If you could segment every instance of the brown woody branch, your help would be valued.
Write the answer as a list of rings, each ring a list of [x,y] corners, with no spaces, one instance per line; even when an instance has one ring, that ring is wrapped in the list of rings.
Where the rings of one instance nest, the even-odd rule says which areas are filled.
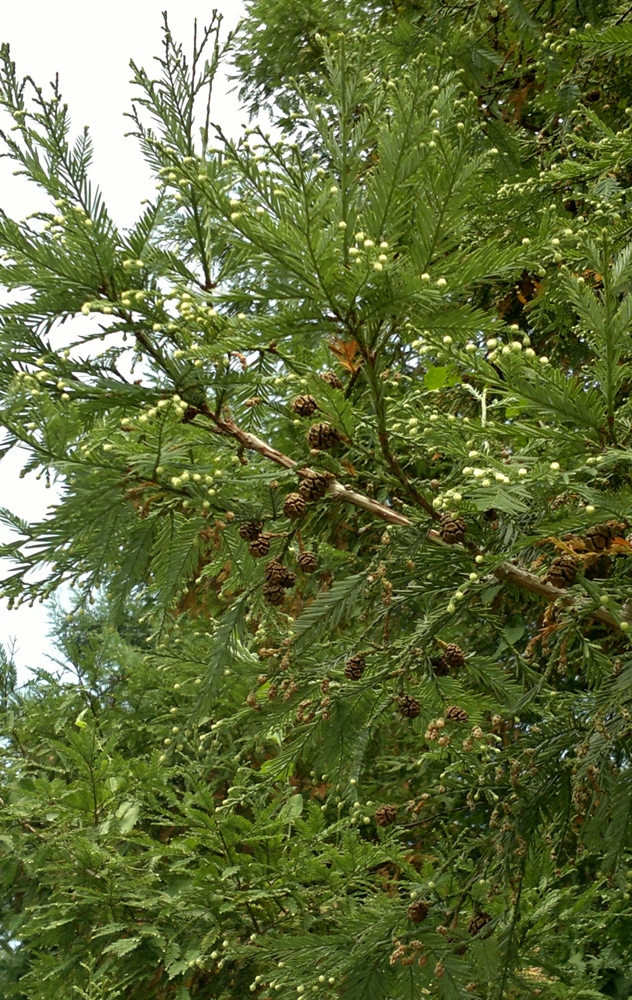
[[[519,588],[546,598],[551,602],[562,598],[567,604],[572,600],[566,591],[546,582],[534,574],[509,562],[504,562],[493,571],[499,582],[508,582]],[[592,613],[592,617],[611,627],[619,628],[620,626],[616,619],[604,608],[597,608]],[[431,529],[428,533],[429,539],[434,542],[441,541],[439,533]]]
[[[242,429],[229,417],[220,417],[207,408],[203,412],[213,420],[218,432],[234,438],[245,448],[257,452],[269,460],[286,469],[296,469],[299,476],[303,477],[310,473],[310,469],[304,467],[298,468],[298,462],[274,448],[258,437]],[[544,581],[536,575],[509,562],[504,562],[493,571],[498,581],[510,583],[519,588],[553,601],[561,599],[567,604],[571,600],[567,592]],[[364,510],[389,523],[397,526],[412,527],[413,523],[408,517],[364,495],[348,488],[334,478],[327,487],[329,495]],[[593,618],[613,628],[620,628],[619,622],[604,608],[598,608],[591,612]],[[441,543],[441,535],[432,528],[428,533],[428,539],[434,543]]]
[[[212,419],[220,433],[233,437],[245,448],[255,451],[276,464],[286,469],[297,469],[297,474],[303,478],[313,470],[305,467],[298,468],[298,462],[274,448],[256,436],[242,429],[229,417],[220,417],[209,409],[204,413]],[[402,526],[412,526],[410,519],[381,503],[348,488],[333,478],[328,488],[328,493],[338,499],[351,504],[372,514],[391,524]]]

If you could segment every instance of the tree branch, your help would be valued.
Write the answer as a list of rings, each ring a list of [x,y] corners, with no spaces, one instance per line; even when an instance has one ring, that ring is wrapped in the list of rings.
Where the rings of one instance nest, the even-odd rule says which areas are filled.
[[[211,411],[210,407],[205,407],[203,411],[216,425],[218,432],[234,438],[245,448],[255,451],[276,464],[286,469],[296,469],[298,475],[303,478],[313,470],[305,467],[298,468],[298,462],[268,444],[256,436],[242,429],[229,417],[221,417]],[[568,604],[572,599],[566,591],[544,581],[536,575],[509,562],[504,562],[493,571],[498,581],[510,583],[519,588],[541,596],[550,601],[561,599]],[[328,494],[342,501],[353,505],[391,524],[406,527],[414,527],[414,522],[404,515],[381,503],[348,488],[334,478],[328,486]],[[620,629],[620,624],[604,607],[592,610],[592,617],[610,627]],[[430,529],[427,536],[432,543],[442,543],[439,531]]]
[[[298,477],[304,478],[314,470],[304,467],[298,468],[298,462],[268,444],[256,436],[243,430],[230,417],[220,417],[207,407],[203,412],[213,420],[219,432],[235,438],[244,448],[255,451],[276,464],[286,469],[296,469]],[[389,507],[364,495],[349,489],[334,478],[328,486],[328,494],[344,502],[349,503],[374,515],[392,524],[402,526],[412,526],[413,521]]]
[[[499,582],[508,582],[519,588],[546,598],[550,601],[562,599],[568,604],[572,600],[567,591],[556,587],[532,573],[509,562],[504,562],[493,571]],[[591,613],[594,618],[611,627],[620,628],[619,622],[604,608],[598,608]],[[435,543],[441,541],[439,533],[431,529],[428,533],[429,539]]]

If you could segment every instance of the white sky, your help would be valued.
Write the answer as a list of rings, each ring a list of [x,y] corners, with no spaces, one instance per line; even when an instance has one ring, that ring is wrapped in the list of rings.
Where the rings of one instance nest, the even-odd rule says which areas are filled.
[[[217,0],[209,4],[187,0],[111,0],[106,4],[89,4],[82,0],[33,0],[10,4],[5,1],[0,12],[0,42],[8,42],[20,76],[31,75],[38,84],[47,84],[59,72],[63,99],[68,103],[74,126],[79,130],[89,124],[95,149],[93,179],[101,188],[116,223],[121,226],[131,225],[140,210],[140,199],[153,196],[154,185],[132,138],[124,138],[132,123],[122,115],[129,109],[133,89],[130,83],[129,58],[150,71],[153,57],[160,53],[162,10],[167,9],[173,35],[187,45],[192,38],[194,18],[203,26],[209,19],[214,6],[224,17],[224,31],[234,28],[243,12],[243,0]],[[0,605],[0,640],[6,647],[14,641],[20,679],[24,680],[30,667],[47,665],[46,652],[50,650],[46,609],[40,605],[9,612],[4,603]],[[55,494],[32,476],[19,480],[20,456],[14,452],[0,463],[0,504],[28,521],[42,517]],[[13,164],[0,159],[0,205],[9,215],[20,219],[44,206],[35,186],[13,175]],[[223,74],[216,82],[212,120],[219,122],[227,133],[236,136],[247,119]]]

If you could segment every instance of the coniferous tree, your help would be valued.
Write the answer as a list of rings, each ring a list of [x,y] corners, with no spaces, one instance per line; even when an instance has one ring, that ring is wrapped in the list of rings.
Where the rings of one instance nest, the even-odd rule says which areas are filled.
[[[218,20],[196,37],[191,59],[167,29],[157,79],[132,63],[137,92],[132,125],[157,179],[157,192],[132,230],[119,232],[89,180],[89,133],[73,141],[62,97],[21,79],[3,48],[0,99],[15,124],[2,137],[7,155],[50,196],[51,209],[24,221],[0,217],[1,284],[20,293],[0,309],[0,385],[5,446],[28,450],[27,472],[56,479],[61,497],[39,525],[2,512],[17,541],[5,547],[4,594],[16,605],[49,597],[63,582],[74,585],[75,612],[55,618],[55,640],[72,673],[40,673],[19,690],[4,656],[1,842],[2,994],[19,1000],[272,997],[417,998],[627,997],[632,991],[630,650],[631,264],[629,205],[632,21],[617,3],[338,3],[253,0],[232,53],[250,110],[271,108],[275,138],[254,126],[236,143],[215,132],[207,100],[222,51]]]

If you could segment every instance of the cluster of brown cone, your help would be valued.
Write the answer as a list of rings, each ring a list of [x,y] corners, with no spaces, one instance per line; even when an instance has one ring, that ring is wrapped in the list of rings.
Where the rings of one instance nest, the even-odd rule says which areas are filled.
[[[283,601],[286,590],[294,586],[296,579],[296,574],[285,567],[279,558],[275,556],[266,566],[264,575],[266,581],[262,589],[264,600],[273,605],[280,605]],[[253,557],[258,558],[266,556],[269,552],[274,535],[263,533],[263,522],[248,521],[241,524],[239,528],[239,534],[244,540],[249,541],[248,551]],[[306,574],[315,572],[318,567],[318,559],[315,553],[307,551],[299,554],[297,561],[299,569]]]
[[[616,539],[621,537],[626,530],[627,526],[615,520],[594,525],[588,528],[583,538],[573,537],[567,542],[567,551],[553,559],[544,578],[545,582],[550,583],[559,589],[564,589],[574,584],[577,577],[577,571],[581,564],[586,579],[599,579],[609,576],[611,571],[611,558],[608,552]]]

